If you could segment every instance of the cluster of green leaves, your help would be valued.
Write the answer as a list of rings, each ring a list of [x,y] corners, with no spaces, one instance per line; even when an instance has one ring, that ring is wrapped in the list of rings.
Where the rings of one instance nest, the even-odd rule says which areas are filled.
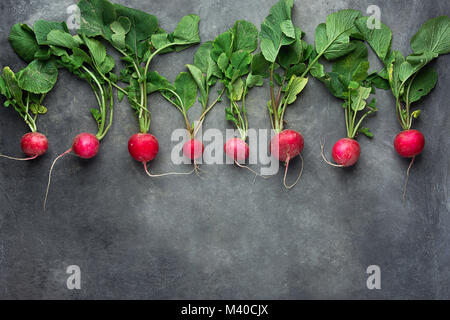
[[[380,22],[380,29],[370,29],[367,23],[368,17],[359,18],[356,22],[356,26],[379,58],[384,63],[385,68],[377,74],[389,83],[390,88],[396,100],[396,113],[401,126],[405,129],[411,128],[413,118],[417,118],[420,113],[419,109],[411,111],[411,104],[418,101],[433,89],[437,81],[437,72],[428,64],[434,59],[441,55],[450,53],[450,18],[447,16],[442,16],[428,20],[422,25],[419,30],[412,38],[410,43],[413,53],[409,55],[405,58],[400,51],[391,51],[392,33],[389,27]]]
[[[217,79],[221,77],[221,73],[216,63],[211,57],[211,52],[213,48],[212,42],[206,42],[200,46],[194,56],[194,64],[187,64],[188,72],[182,72],[178,75],[173,84],[155,71],[150,71],[150,77],[148,82],[149,86],[149,92],[159,91],[163,96],[167,100],[181,112],[184,118],[187,129],[193,138],[203,122],[207,114],[221,98],[224,90],[221,91],[216,99],[212,104],[208,106],[209,96],[211,89],[216,83]],[[197,128],[194,123],[191,124],[188,118],[188,111],[194,104],[197,98],[197,94],[200,94],[198,99],[202,106],[202,112],[199,118]]]
[[[56,82],[57,78],[57,68],[52,64],[34,60],[25,68],[20,71],[16,74],[8,67],[4,68],[0,76],[0,94],[5,97],[4,107],[8,107],[12,106],[19,115],[21,116],[32,132],[37,132],[36,122],[38,115],[47,113],[47,108],[41,104],[46,95],[52,88]]]
[[[269,14],[262,23],[259,35],[261,43],[261,53],[257,54],[252,63],[252,73],[264,77],[270,77],[270,91],[271,99],[267,104],[271,120],[272,127],[275,131],[279,132],[283,130],[284,122],[284,116],[286,108],[296,100],[298,95],[305,87],[308,81],[306,75],[309,70],[307,63],[310,60],[313,53],[313,47],[302,40],[304,34],[300,28],[292,24],[292,16],[293,0],[281,0],[271,8]],[[275,86],[278,85],[278,91],[275,95]]]
[[[151,116],[147,103],[147,95],[152,92],[157,91],[152,81],[158,78],[158,74],[154,72],[149,72],[149,65],[155,55],[174,51],[180,51],[200,42],[198,26],[199,22],[199,17],[195,15],[188,15],[182,18],[173,32],[168,33],[159,27],[157,17],[142,11],[115,4],[105,0],[81,0],[78,5],[81,12],[81,32],[89,37],[100,36],[110,43],[122,56],[125,66],[120,72],[119,80],[128,86],[124,88],[114,85],[119,91],[119,98],[127,97],[131,106],[136,112],[140,127],[140,131],[144,133],[148,131],[150,126]]]
[[[57,22],[41,20],[34,23],[33,28],[23,24],[17,24],[12,28],[9,39],[16,53],[26,61],[35,59],[24,71],[31,70],[24,74],[29,79],[27,88],[31,91],[37,87],[41,90],[49,90],[55,83],[49,79],[56,81],[57,67],[66,69],[89,83],[97,99],[98,108],[92,108],[91,112],[98,125],[97,139],[102,139],[106,134],[112,123],[113,113],[113,107],[112,84],[117,81],[117,77],[112,71],[115,65],[114,59],[108,54],[104,45],[96,39],[90,37],[82,32],[76,35],[72,35],[64,22]],[[43,75],[37,83],[30,77],[30,73],[39,72]],[[106,126],[109,113],[109,121]]]
[[[374,91],[372,80],[373,78],[368,72],[369,68],[368,51],[364,42],[357,40],[352,40],[350,43],[353,48],[349,53],[333,61],[331,72],[325,72],[322,68],[322,74],[318,79],[324,83],[330,92],[336,97],[344,100],[343,105],[348,138],[354,138],[359,131],[371,139],[374,136],[368,128],[361,126],[365,118],[369,115],[377,111],[374,97],[368,104],[367,100]],[[363,112],[363,115],[358,118],[358,112]]]
[[[251,53],[256,50],[258,45],[258,32],[256,28],[252,23],[242,20],[237,20],[233,27],[216,37],[212,44],[212,48],[210,51],[210,59],[217,64],[217,68],[211,69],[212,75],[217,77],[224,86],[228,98],[230,102],[230,107],[225,108],[226,114],[226,119],[233,122],[240,133],[242,139],[246,140],[248,129],[247,113],[245,105],[245,99],[250,88],[263,85],[263,76],[250,73],[250,66],[255,56]],[[237,102],[242,101],[241,106]]]

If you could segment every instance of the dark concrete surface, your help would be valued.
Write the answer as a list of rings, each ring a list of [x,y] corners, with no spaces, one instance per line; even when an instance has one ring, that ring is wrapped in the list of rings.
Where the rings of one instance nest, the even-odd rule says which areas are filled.
[[[88,110],[96,104],[87,84],[62,71],[57,84],[45,102],[50,112],[38,122],[38,128],[50,138],[49,154],[35,161],[24,163],[0,159],[0,298],[38,299],[135,298],[165,299],[250,298],[254,299],[343,298],[450,298],[450,207],[449,192],[450,78],[449,55],[433,63],[439,74],[438,86],[420,103],[423,111],[416,125],[427,137],[426,148],[412,168],[406,203],[400,201],[408,161],[397,156],[392,146],[393,138],[400,128],[394,117],[394,101],[390,93],[379,90],[376,95],[380,112],[367,123],[376,136],[372,141],[360,136],[363,156],[354,168],[343,170],[327,166],[321,161],[319,139],[326,138],[328,155],[333,142],[345,134],[341,103],[332,97],[320,82],[312,79],[299,99],[287,112],[289,127],[301,131],[305,138],[303,179],[293,190],[287,192],[281,185],[282,173],[268,180],[256,179],[249,173],[233,166],[211,165],[202,167],[208,172],[201,178],[195,176],[149,179],[140,165],[129,156],[126,146],[128,139],[139,128],[126,102],[117,103],[115,122],[97,157],[89,162],[69,156],[57,163],[46,214],[41,211],[48,170],[54,156],[66,150],[77,133],[96,129]],[[380,5],[382,19],[394,32],[393,47],[409,54],[409,39],[427,19],[450,13],[449,1],[360,1],[296,0],[292,19],[306,32],[306,40],[313,43],[315,27],[337,9],[352,8],[365,12],[370,4]],[[155,14],[163,28],[172,30],[183,15],[193,12],[201,16],[201,40],[210,40],[231,26],[236,19],[247,19],[259,26],[275,1],[206,0],[122,1],[117,2]],[[14,53],[7,40],[9,29],[16,22],[32,23],[38,19],[67,20],[66,8],[75,1],[2,0],[0,4],[0,68],[9,65],[16,71],[24,64]],[[160,139],[160,154],[150,165],[155,172],[186,169],[170,163],[170,133],[184,124],[177,110],[154,94],[150,97],[153,108],[152,132]],[[2,107],[0,111],[0,152],[20,156],[19,139],[28,129],[13,111]],[[269,92],[265,87],[253,90],[248,99],[250,127],[266,129],[270,125],[265,106]],[[151,66],[172,80],[191,61],[195,47],[180,53],[159,57]],[[225,120],[223,102],[213,110],[204,128],[232,128]],[[68,290],[66,268],[69,264],[81,267],[81,290]],[[366,269],[370,264],[381,267],[381,290],[368,290]],[[371,53],[372,69],[380,66]],[[300,167],[297,159],[292,164],[293,171]]]

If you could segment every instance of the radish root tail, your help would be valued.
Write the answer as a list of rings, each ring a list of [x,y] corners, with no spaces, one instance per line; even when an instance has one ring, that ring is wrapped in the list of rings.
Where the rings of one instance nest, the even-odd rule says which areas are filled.
[[[269,178],[270,177],[264,176],[262,175],[249,167],[245,165],[240,164],[237,160],[234,160],[234,162],[238,167],[246,169],[255,174],[255,177],[258,176],[265,179]]]
[[[12,160],[21,161],[27,161],[35,159],[39,156],[37,155],[31,157],[23,158],[18,158],[4,155],[0,154],[0,157]]]
[[[406,195],[408,181],[410,173],[410,170],[414,162],[415,158],[415,155],[411,160],[406,173],[406,176],[403,190],[402,201],[404,204]]]
[[[43,206],[43,210],[45,213],[47,200],[48,199],[48,195],[50,187],[52,174],[53,169],[57,161],[58,160],[64,156],[72,152],[72,148],[69,149],[60,155],[55,158],[50,168],[48,179],[48,182],[45,194],[44,202]]]
[[[331,166],[335,167],[339,167],[341,168],[345,166],[343,165],[341,165],[335,164],[329,161],[324,154],[324,141],[322,140],[320,141],[321,147],[321,154],[322,158],[324,161],[326,163]]]
[[[293,184],[288,186],[286,183],[287,172],[288,170],[290,159],[291,158],[287,158],[285,171],[283,180],[283,184],[285,188],[289,190],[290,189],[294,187],[299,181],[302,175],[304,164],[304,160],[300,153],[299,155],[301,159],[301,167],[300,172],[296,180]]]
[[[155,177],[159,177],[171,175],[188,175],[194,173],[196,169],[195,168],[192,170],[188,172],[180,172],[182,173],[175,172],[171,172],[160,174],[151,174],[148,169],[147,167],[147,163],[145,162],[143,162],[145,171],[148,176],[153,178]]]

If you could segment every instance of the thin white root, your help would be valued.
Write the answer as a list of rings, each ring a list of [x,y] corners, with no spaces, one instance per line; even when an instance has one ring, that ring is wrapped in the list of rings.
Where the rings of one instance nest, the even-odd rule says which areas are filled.
[[[60,155],[56,158],[55,159],[52,164],[49,173],[48,182],[45,195],[43,207],[43,211],[45,212],[46,208],[46,203],[48,198],[49,188],[50,188],[52,172],[56,162],[62,157],[72,152],[72,148],[69,149]]]
[[[258,176],[265,179],[267,179],[270,177],[264,176],[262,175],[249,167],[245,165],[240,164],[235,160],[234,159],[234,163],[241,168],[247,169],[248,170],[255,174],[255,176]]]
[[[4,155],[0,154],[0,157],[12,160],[23,161],[27,161],[35,159],[39,156],[37,155],[31,157],[23,158],[18,158]]]
[[[335,164],[331,162],[325,157],[324,152],[324,141],[322,140],[320,141],[321,147],[321,154],[322,158],[324,161],[326,163],[331,166],[335,167],[339,167],[341,168],[345,166],[343,165],[341,165]]]
[[[405,198],[406,194],[408,181],[410,172],[410,170],[414,162],[415,156],[411,158],[411,160],[406,173],[405,183],[404,185],[402,198],[402,202],[405,202]]]
[[[286,178],[289,165],[290,159],[289,157],[286,162],[286,166],[283,180],[283,184],[285,188],[289,190],[290,189],[294,187],[299,181],[302,175],[304,164],[303,158],[300,153],[299,155],[301,159],[301,167],[300,172],[296,180],[292,185],[288,186],[286,183]]]
[[[196,169],[195,168],[192,170],[188,172],[181,173],[175,172],[171,172],[160,174],[152,174],[148,171],[147,164],[146,162],[143,162],[145,171],[148,176],[153,178],[155,177],[159,177],[171,175],[188,175],[194,173]]]

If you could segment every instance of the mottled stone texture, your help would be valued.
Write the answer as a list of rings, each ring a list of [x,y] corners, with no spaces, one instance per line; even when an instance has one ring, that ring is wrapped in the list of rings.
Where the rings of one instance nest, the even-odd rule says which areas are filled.
[[[273,299],[322,298],[450,298],[450,215],[449,186],[450,114],[449,110],[450,56],[432,63],[440,75],[433,93],[421,102],[422,114],[416,125],[427,137],[426,149],[412,168],[406,203],[401,204],[401,193],[408,161],[397,156],[392,146],[393,138],[400,128],[394,117],[394,101],[390,93],[379,90],[376,95],[380,112],[368,122],[376,137],[371,141],[361,136],[362,156],[355,168],[345,170],[328,167],[321,161],[319,140],[326,137],[328,154],[333,142],[345,134],[343,113],[338,100],[330,96],[322,84],[312,79],[298,101],[289,108],[286,117],[290,128],[299,130],[305,136],[304,175],[297,187],[288,192],[282,187],[280,174],[268,180],[256,179],[248,172],[232,166],[203,166],[207,173],[201,178],[194,176],[150,179],[129,155],[126,146],[128,138],[137,131],[137,125],[126,101],[117,104],[114,127],[101,145],[101,152],[94,160],[85,161],[69,156],[57,164],[46,214],[41,210],[48,170],[53,157],[67,149],[75,135],[82,131],[96,131],[88,110],[96,104],[87,84],[62,71],[58,83],[45,102],[50,112],[38,122],[39,129],[50,138],[49,153],[38,160],[26,163],[0,160],[0,298],[69,299],[102,298],[174,299],[183,298],[269,298]],[[409,39],[427,19],[450,12],[450,3],[446,1],[351,1],[305,0],[295,2],[294,22],[306,32],[306,41],[313,42],[315,27],[335,10],[351,7],[365,12],[369,4],[379,4],[383,21],[394,31],[393,47],[409,54]],[[275,1],[204,0],[138,1],[121,1],[121,3],[156,14],[165,29],[172,30],[183,15],[193,13],[201,15],[201,35],[203,40],[210,40],[231,26],[236,19],[247,19],[259,26]],[[41,18],[59,20],[67,18],[66,9],[73,1],[6,0],[0,2],[0,66],[10,65],[15,70],[24,65],[14,53],[7,40],[9,29],[16,22],[32,23]],[[154,172],[184,169],[170,163],[172,129],[183,127],[183,119],[174,108],[154,94],[150,99],[153,109],[152,131],[160,141],[160,154],[150,165]],[[28,129],[11,110],[1,107],[0,112],[0,151],[5,154],[20,155],[19,139]],[[267,129],[269,122],[265,106],[269,92],[265,87],[253,90],[248,99],[250,127]],[[195,47],[180,53],[159,57],[151,66],[172,80],[191,61]],[[82,290],[67,291],[65,267],[78,264],[82,271]],[[366,290],[366,267],[372,264],[380,265],[382,273],[382,290]],[[231,128],[224,118],[225,101],[211,112],[205,128]],[[371,53],[372,69],[380,65]],[[292,163],[292,171],[300,168],[297,160]]]

